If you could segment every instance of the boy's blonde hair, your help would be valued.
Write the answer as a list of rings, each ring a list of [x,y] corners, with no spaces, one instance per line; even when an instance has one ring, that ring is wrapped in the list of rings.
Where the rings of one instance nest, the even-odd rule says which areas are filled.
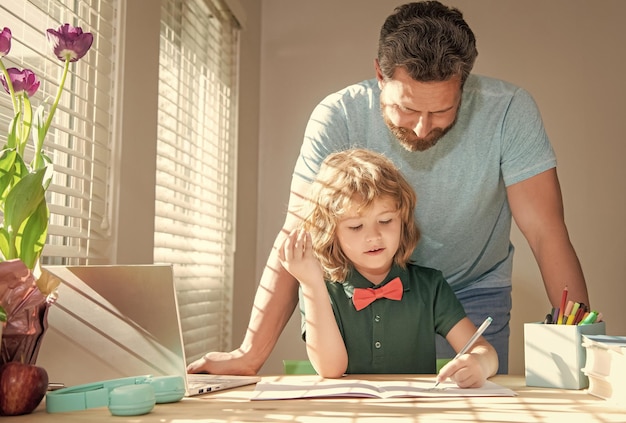
[[[311,233],[314,253],[324,268],[327,279],[337,282],[343,282],[351,269],[351,263],[340,248],[336,235],[337,222],[356,201],[362,201],[357,210],[364,210],[371,206],[374,200],[386,197],[395,200],[401,221],[401,235],[399,248],[394,257],[394,262],[401,266],[405,267],[420,237],[420,233],[415,221],[414,214],[417,199],[415,192],[400,172],[391,161],[381,154],[365,149],[352,149],[330,154],[323,162],[316,178],[311,187],[308,206],[304,214],[303,227]]]

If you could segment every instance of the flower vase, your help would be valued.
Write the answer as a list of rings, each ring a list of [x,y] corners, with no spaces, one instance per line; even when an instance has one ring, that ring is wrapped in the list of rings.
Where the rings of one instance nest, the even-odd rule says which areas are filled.
[[[0,364],[17,361],[27,364],[35,364],[37,357],[47,326],[47,317],[48,309],[51,303],[48,299],[48,295],[40,290],[32,270],[28,269],[20,259],[0,262],[0,304],[6,313],[0,346]],[[39,281],[48,282],[47,277]]]
[[[47,315],[50,304],[44,303],[22,311],[17,321],[21,324],[13,325],[10,321],[6,323],[2,334],[0,352],[0,365],[12,361],[18,361],[27,364],[36,364],[37,356],[47,328]]]

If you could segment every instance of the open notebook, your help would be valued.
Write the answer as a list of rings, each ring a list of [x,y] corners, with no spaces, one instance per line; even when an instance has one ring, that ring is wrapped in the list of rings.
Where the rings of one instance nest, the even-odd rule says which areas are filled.
[[[155,376],[180,375],[187,381],[187,396],[256,383],[260,377],[213,375],[187,375],[182,335],[172,268],[168,265],[114,265],[110,266],[46,266],[45,268],[62,280],[57,301],[48,311],[48,328],[37,359],[37,365],[44,367],[48,373],[50,382],[71,386],[111,379],[149,374]]]

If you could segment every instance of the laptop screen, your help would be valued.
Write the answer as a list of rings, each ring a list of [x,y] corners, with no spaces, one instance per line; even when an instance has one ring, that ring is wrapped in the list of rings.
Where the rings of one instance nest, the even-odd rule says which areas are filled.
[[[185,375],[184,351],[174,283],[172,265],[114,265],[110,266],[48,266],[44,268],[61,279],[58,300],[48,311],[48,325],[37,360],[37,365],[45,368],[48,373],[50,382],[60,383],[69,386],[117,378],[149,374],[156,376],[171,375]]]

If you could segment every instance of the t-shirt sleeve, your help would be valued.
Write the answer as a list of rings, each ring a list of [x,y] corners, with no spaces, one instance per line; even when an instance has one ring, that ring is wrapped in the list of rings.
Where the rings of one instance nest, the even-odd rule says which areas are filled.
[[[448,332],[461,320],[466,316],[465,310],[450,286],[444,278],[440,271],[436,271],[437,288],[435,294],[434,309],[435,313],[434,319],[436,332],[444,337],[447,336]]]
[[[347,149],[349,144],[349,134],[345,109],[340,94],[336,93],[328,96],[320,103],[314,109],[307,124],[303,141],[294,171],[294,177],[300,177],[311,184],[318,172],[322,162],[329,154]]]
[[[502,146],[501,169],[504,182],[506,187],[529,178],[556,166],[556,158],[543,124],[539,110],[534,100],[528,92],[518,87],[511,99],[502,128]]]

